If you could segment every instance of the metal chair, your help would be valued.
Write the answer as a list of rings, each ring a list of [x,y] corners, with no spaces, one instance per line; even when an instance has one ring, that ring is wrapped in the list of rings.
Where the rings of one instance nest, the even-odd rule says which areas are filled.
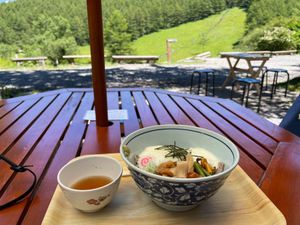
[[[241,103],[241,105],[243,105],[245,96],[246,94],[246,100],[245,107],[249,106],[248,105],[249,93],[252,85],[256,84],[260,85],[259,97],[258,104],[257,112],[259,113],[260,109],[261,98],[262,92],[262,86],[263,80],[254,79],[254,78],[245,77],[243,78],[238,78],[233,81],[232,84],[231,97],[230,95],[231,100],[233,98],[234,86],[238,83],[244,85],[242,98]],[[246,93],[247,90],[247,95]]]
[[[195,93],[199,94],[200,90],[201,80],[202,76],[205,76],[205,94],[207,97],[208,93],[208,79],[211,74],[212,78],[212,89],[213,97],[215,94],[215,70],[211,69],[196,69],[198,70],[194,70],[191,77],[190,92],[191,93],[192,93],[193,85],[193,80],[195,75],[198,75],[198,77],[197,92]]]
[[[272,99],[274,94],[276,94],[277,85],[278,81],[278,78],[279,74],[286,74],[287,76],[287,80],[285,90],[285,96],[286,98],[288,86],[290,78],[290,76],[288,72],[288,70],[279,68],[269,68],[264,72],[263,76],[265,76],[266,84],[266,88],[268,84],[268,77],[269,73],[273,73],[273,79],[271,91],[271,95],[270,98]]]

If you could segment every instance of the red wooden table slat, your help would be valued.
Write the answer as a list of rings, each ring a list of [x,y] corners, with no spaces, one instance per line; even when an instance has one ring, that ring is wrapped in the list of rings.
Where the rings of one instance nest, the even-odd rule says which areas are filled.
[[[182,97],[187,98],[198,100],[200,99],[204,101],[207,101],[219,103],[225,101],[226,101],[226,99],[218,98],[207,96],[202,96],[185,93],[176,92],[164,90],[163,89],[159,89],[139,88],[140,92],[141,90],[146,91],[150,91],[155,93],[158,94],[158,93],[163,94],[174,96]]]
[[[17,102],[21,102],[31,100],[37,99],[36,100],[49,96],[57,95],[59,94],[66,93],[69,91],[66,89],[60,89],[58,90],[54,90],[40,93],[29,95],[16,97],[9,99],[4,99],[0,100],[0,102],[5,104],[9,104]]]
[[[266,168],[268,164],[271,159],[271,154],[264,149],[247,136],[239,131],[238,129],[233,126],[226,120],[218,115],[218,114],[201,102],[196,100],[190,100],[190,102],[212,122],[224,133],[238,146],[261,165],[265,168]],[[213,104],[217,104],[219,103],[215,103]]]
[[[189,114],[189,115],[197,125],[197,126],[205,128],[216,132],[222,135],[225,135],[205,117],[198,111],[189,103],[184,99],[181,97],[176,96],[172,98],[177,102],[177,104],[181,106],[184,111]],[[259,166],[242,151],[240,149],[240,160],[239,165],[246,171],[251,171],[247,174],[257,183],[258,183],[263,174],[264,170]]]
[[[0,126],[0,134],[12,124],[18,120],[18,118],[19,118],[29,109],[38,101],[36,98],[35,100],[31,100],[23,102],[23,103],[9,114],[4,118],[0,120],[1,121]]]
[[[110,141],[115,144],[115,146],[119,147],[121,138],[121,132],[120,121],[116,121],[118,120],[114,121],[110,121],[113,122],[113,123],[110,128]],[[110,110],[119,109],[119,92],[115,91],[116,92],[109,92],[107,93],[108,103],[108,109]],[[114,149],[115,149],[115,147],[111,147]],[[115,153],[115,150],[114,151]]]
[[[20,164],[25,157],[31,149],[39,139],[47,128],[53,119],[57,114],[70,95],[71,94],[64,94],[60,95],[34,123],[10,149],[5,156],[17,164]],[[0,178],[0,187],[3,187],[13,173],[7,165],[7,164],[0,160],[0,170],[2,174]]]
[[[133,94],[136,104],[141,120],[143,127],[151,126],[153,125],[157,125],[157,122],[149,106],[150,105],[147,105],[145,97],[144,97],[142,92],[140,92],[134,91]]]
[[[155,94],[151,91],[145,91],[144,93],[155,115],[158,120],[159,124],[173,124],[174,122],[172,118],[166,110]]]
[[[110,130],[109,130],[111,138],[110,137],[110,141],[111,141],[117,145],[121,144],[120,143],[121,135],[121,125],[120,121],[116,120],[117,121],[109,121],[113,123],[110,127]],[[118,110],[119,108],[119,92],[117,91],[111,91],[107,93],[108,105],[108,110]],[[113,148],[115,149],[114,146]]]
[[[207,102],[205,104],[212,108],[215,112],[219,112],[219,113],[222,117],[228,121],[229,121],[240,130],[245,133],[248,137],[252,138],[258,143],[269,151],[273,153],[279,143],[272,138],[271,137],[271,133],[270,135],[266,135],[265,133],[254,127],[253,126],[231,112],[222,107],[221,105],[213,103]]]
[[[106,127],[96,127],[95,122],[91,122],[89,126],[86,134],[86,138],[80,155],[93,154],[119,152],[119,148],[121,140],[121,135],[120,122],[114,120],[113,125]],[[108,104],[108,109],[118,109],[119,105],[118,100],[119,102],[118,92],[107,92]]]
[[[159,93],[157,94],[159,98],[164,104],[164,105],[169,112],[177,123],[179,124],[190,125],[194,125],[190,118],[188,118],[186,114],[181,110],[169,96],[165,94],[161,94]]]
[[[40,224],[51,200],[53,194],[57,185],[57,181],[56,179],[59,169],[65,165],[69,161],[75,157],[81,145],[82,139],[87,125],[83,118],[87,110],[91,110],[93,103],[93,94],[90,92],[85,94],[75,115],[69,128],[66,133],[62,143],[56,153],[44,177],[43,176],[43,181],[39,187],[27,212],[22,222],[23,225]],[[43,201],[43,205],[38,204]]]
[[[18,136],[20,136],[24,130],[31,126],[33,121],[44,111],[54,99],[57,96],[50,96],[42,99],[28,111],[8,129],[0,136],[0,153],[4,152],[11,144],[17,140]]]
[[[260,182],[265,171],[265,170],[258,165],[256,161],[255,161],[251,158],[239,147],[238,148],[240,153],[240,157],[239,164],[242,168],[243,170],[247,171],[247,175],[257,184]]]
[[[58,115],[49,128],[45,134],[26,161],[25,164],[30,165],[35,165],[31,168],[35,173],[39,180],[47,165],[51,162],[52,154],[54,153],[62,135],[69,124],[70,119],[78,105],[82,96],[82,93],[74,93],[70,98]],[[0,211],[0,224],[16,224],[21,217],[26,203],[28,202],[28,200],[22,202],[10,208],[14,210],[14,215],[9,218],[5,216],[1,215],[3,211]],[[5,198],[12,199],[15,195],[17,190],[24,187],[20,184],[25,184],[29,182],[22,174],[18,174],[16,178],[12,181],[6,190],[3,195],[7,197]],[[42,203],[41,201],[40,205],[45,204],[47,205],[47,203]]]
[[[4,106],[0,108],[0,119],[1,119],[11,111],[16,108],[16,107],[22,103],[23,102],[15,102],[17,103],[13,103],[5,105]]]
[[[125,135],[139,128],[139,121],[144,127],[154,123],[165,124],[170,124],[174,123],[195,125],[215,131],[228,137],[238,146],[240,153],[240,160],[239,164],[256,183],[261,184],[262,189],[279,208],[284,214],[289,224],[298,224],[300,220],[298,210],[298,206],[300,199],[298,192],[300,172],[300,138],[295,136],[262,118],[255,113],[229,100],[174,93],[160,90],[135,88],[136,89],[109,89],[108,94],[108,109],[119,109],[119,99],[123,107],[129,110],[129,120],[124,123]],[[114,121],[114,125],[107,127],[96,127],[95,122],[87,124],[82,120],[83,114],[93,105],[93,94],[91,89],[71,89],[45,93],[37,95],[1,101],[4,105],[0,109],[0,114],[5,115],[0,122],[3,133],[0,137],[0,152],[6,151],[6,155],[17,161],[26,164],[32,164],[40,182],[30,200],[25,200],[10,208],[0,211],[0,224],[10,225],[20,223],[28,225],[37,225],[41,223],[56,185],[56,174],[63,165],[77,154],[80,148],[81,139],[85,138],[80,154],[88,154],[118,152],[121,138],[121,127],[119,121]],[[0,200],[0,204],[11,198],[31,184],[32,178],[26,173],[22,173],[10,178],[13,179],[8,186],[4,185],[3,196]],[[0,171],[6,175],[0,175],[0,188],[12,174],[0,161]],[[288,143],[280,142],[273,155],[266,149],[274,149],[274,144],[278,141],[284,141]],[[68,95],[71,95],[66,104],[62,106]],[[74,116],[70,125],[70,120]]]
[[[181,97],[175,96],[174,95],[173,100],[179,105],[180,105],[183,111],[190,116],[193,121],[197,126],[211,130],[221,134],[223,133],[215,126],[205,117],[198,111],[185,99]]]
[[[239,116],[244,120],[251,124],[254,127],[272,136],[278,142],[283,141],[287,142],[288,141],[293,141],[298,139],[299,138],[289,132],[286,132],[286,130],[272,123],[249,109],[242,107],[238,104],[232,101],[225,101],[219,104],[221,104],[222,105]]]
[[[20,187],[9,191],[7,191],[11,193],[8,195],[6,195],[7,192],[1,197],[0,204],[3,204],[8,201],[12,200],[13,196],[12,195],[16,196],[21,194],[32,184],[33,180],[33,179],[32,175],[26,172],[27,173],[18,173],[14,178],[13,182],[16,187]],[[0,224],[3,225],[17,225],[20,218],[26,204],[26,200],[24,200],[16,205],[3,210],[0,210]],[[8,187],[11,188],[11,185]]]
[[[261,185],[261,188],[265,193],[281,211],[284,215],[287,221],[287,224],[292,224],[296,225],[300,224],[300,214],[295,212],[295,207],[299,209],[300,199],[300,194],[299,190],[300,184],[300,142],[298,143],[281,143],[276,150],[274,157],[271,162],[266,172],[264,180]]]
[[[133,104],[133,100],[130,92],[128,91],[124,91],[120,93],[122,94],[121,95],[122,109],[126,109],[128,112],[128,114],[129,120],[125,120],[124,123],[124,128],[125,136],[126,136],[132,132],[140,128],[139,122],[137,117],[135,109]]]

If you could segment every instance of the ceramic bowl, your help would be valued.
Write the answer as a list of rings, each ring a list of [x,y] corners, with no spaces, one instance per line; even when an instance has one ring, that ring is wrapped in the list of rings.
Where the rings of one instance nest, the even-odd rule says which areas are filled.
[[[141,129],[134,132],[127,136],[121,143],[120,152],[123,159],[126,163],[137,186],[160,207],[173,211],[185,211],[193,208],[199,205],[201,201],[207,199],[216,193],[219,188],[223,185],[226,179],[237,165],[239,160],[239,152],[236,146],[230,140],[223,136],[206,129],[196,127],[181,125],[159,125]],[[147,147],[157,145],[164,145],[174,143],[174,139],[177,145],[185,148],[200,147],[205,149],[216,156],[217,160],[225,164],[224,172],[219,173],[211,176],[199,178],[181,178],[167,177],[154,174],[138,168],[135,164],[135,157]],[[129,155],[121,149],[124,144],[131,150]]]
[[[118,188],[122,174],[122,167],[120,163],[115,159],[107,156],[101,155],[89,155],[85,156],[78,157],[74,159],[61,168],[57,176],[58,183],[64,195],[69,202],[76,208],[82,211],[87,212],[93,212],[97,211],[101,209],[111,202]],[[104,176],[109,177],[112,181],[106,185],[98,188],[84,190],[80,190],[72,188],[72,184],[73,184],[84,178],[90,177],[93,176]]]

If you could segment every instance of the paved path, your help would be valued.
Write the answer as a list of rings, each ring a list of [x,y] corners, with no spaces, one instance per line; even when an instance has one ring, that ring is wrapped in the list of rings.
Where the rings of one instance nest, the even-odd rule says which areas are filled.
[[[230,86],[225,89],[221,89],[221,85],[227,76],[228,66],[225,59],[215,58],[209,58],[205,63],[197,65],[159,66],[151,66],[146,64],[132,65],[134,64],[114,66],[106,69],[107,83],[107,87],[146,87],[159,88],[174,91],[189,92],[190,84],[190,76],[194,68],[213,68],[219,70],[218,78],[216,84],[216,96],[223,98],[230,98]],[[20,88],[43,91],[55,89],[77,87],[92,87],[91,76],[91,72],[90,68],[82,68],[80,69],[50,70],[24,71],[0,71],[0,86]],[[264,92],[262,102],[261,115],[272,120],[274,123],[279,123],[294,100],[299,93],[289,93],[286,99],[283,95],[283,90],[280,90],[271,102],[268,92]],[[277,56],[270,59],[267,64],[268,67],[280,67],[288,69],[291,73],[291,77],[295,77],[300,76],[300,56],[297,55],[293,56]],[[257,100],[257,96],[253,95],[250,100],[250,108],[256,111]],[[241,97],[240,93],[236,93],[234,98],[238,103]]]

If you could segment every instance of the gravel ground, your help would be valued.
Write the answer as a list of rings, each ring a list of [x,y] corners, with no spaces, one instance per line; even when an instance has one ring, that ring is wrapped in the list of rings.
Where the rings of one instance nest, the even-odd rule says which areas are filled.
[[[228,64],[226,59],[214,58],[207,58],[204,63],[192,65],[164,65],[132,64],[117,65],[106,69],[107,87],[148,87],[164,89],[174,91],[189,93],[190,87],[190,80],[192,71],[196,68],[212,68],[218,71],[216,82],[216,97],[225,98],[229,98],[231,87],[220,88],[228,73]],[[90,66],[85,68],[78,68],[59,70],[40,70],[30,71],[21,69],[17,71],[0,71],[0,86],[5,87],[26,88],[44,91],[54,89],[78,87],[92,87]],[[279,90],[271,101],[268,90],[263,92],[262,105],[260,114],[264,117],[277,124],[279,123],[299,93],[288,92],[287,98],[283,96],[284,90]],[[291,56],[274,56],[265,64],[269,68],[283,68],[288,69],[292,78],[300,76],[300,55],[293,55]],[[249,104],[249,108],[256,111],[257,101],[258,98],[252,90]],[[235,93],[233,100],[240,103],[241,97],[241,90]],[[279,77],[279,81],[285,81],[285,77]],[[199,95],[203,95],[202,91]]]

